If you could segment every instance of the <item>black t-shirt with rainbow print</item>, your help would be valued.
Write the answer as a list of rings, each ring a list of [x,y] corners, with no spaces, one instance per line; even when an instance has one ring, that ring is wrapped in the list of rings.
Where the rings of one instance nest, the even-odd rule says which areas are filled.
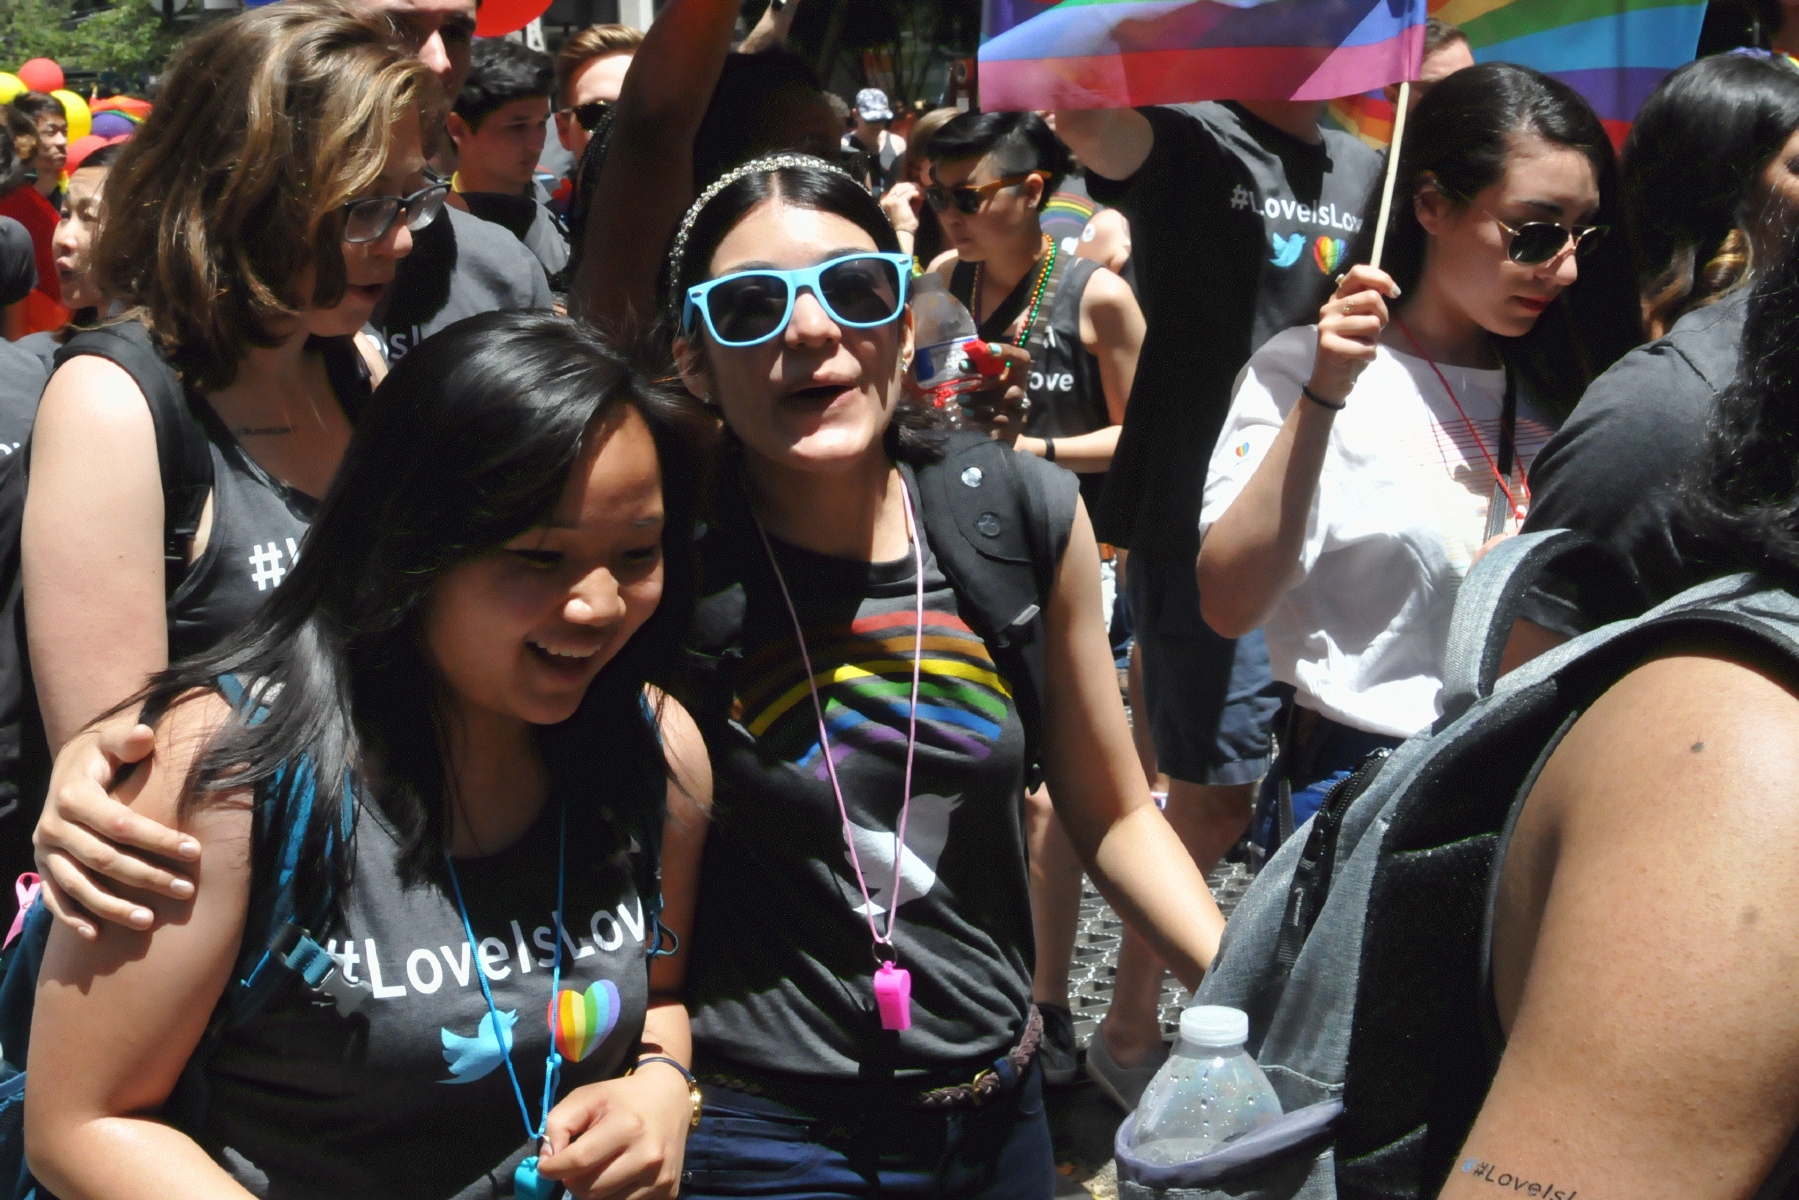
[[[741,664],[713,681],[732,695],[701,722],[715,772],[715,802],[688,975],[690,1009],[702,1062],[820,1078],[937,1073],[996,1057],[1016,1040],[1029,1007],[1033,962],[1025,845],[1020,805],[1025,738],[1011,692],[932,557],[926,532],[924,637],[911,808],[907,822],[894,940],[912,979],[912,1028],[899,1034],[882,1031],[873,1001],[871,934],[820,745],[818,723],[790,616],[760,543],[740,556],[745,598]],[[776,542],[773,546],[799,614],[825,711],[830,745],[877,924],[884,931],[893,899],[895,837],[902,801],[916,629],[914,558],[867,564],[830,558]]]

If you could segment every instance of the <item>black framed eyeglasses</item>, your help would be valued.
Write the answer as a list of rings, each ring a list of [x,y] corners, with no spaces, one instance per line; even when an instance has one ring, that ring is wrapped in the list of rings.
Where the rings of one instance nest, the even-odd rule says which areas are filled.
[[[407,196],[373,196],[353,200],[343,206],[344,220],[343,240],[353,244],[375,243],[386,237],[403,214],[408,230],[417,231],[429,226],[442,211],[450,186],[447,182],[434,182]]]
[[[581,128],[589,133],[595,132],[614,102],[602,100],[596,100],[565,108],[556,110],[559,115],[572,115]]]
[[[1034,177],[1048,179],[1048,172],[1038,170],[1017,174],[976,186],[947,187],[935,181],[924,190],[925,198],[937,213],[947,212],[952,207],[966,215],[974,215],[981,210],[989,196],[1002,189],[1020,184]]]
[[[1583,258],[1589,256],[1604,240],[1611,227],[1602,225],[1586,226],[1566,225],[1550,222],[1528,222],[1514,227],[1482,207],[1472,205],[1492,220],[1509,238],[1507,253],[1510,260],[1520,265],[1535,266],[1549,262],[1561,254],[1572,240],[1576,255]]]

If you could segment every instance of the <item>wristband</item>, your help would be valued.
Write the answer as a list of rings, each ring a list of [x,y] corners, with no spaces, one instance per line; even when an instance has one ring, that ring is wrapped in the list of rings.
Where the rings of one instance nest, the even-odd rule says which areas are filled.
[[[703,1105],[703,1096],[695,1078],[690,1070],[671,1057],[660,1055],[653,1055],[638,1059],[628,1074],[634,1074],[641,1066],[652,1063],[661,1063],[671,1066],[679,1072],[688,1086],[692,1111],[689,1129],[696,1129],[700,1123]]]
[[[1302,385],[1302,396],[1323,408],[1334,412],[1344,410],[1347,404],[1346,400],[1334,403],[1325,399],[1312,390],[1308,385]]]
[[[1056,452],[1054,439],[1045,437],[1044,442],[1045,448],[1043,456],[1046,461],[1050,463],[1056,463]]]

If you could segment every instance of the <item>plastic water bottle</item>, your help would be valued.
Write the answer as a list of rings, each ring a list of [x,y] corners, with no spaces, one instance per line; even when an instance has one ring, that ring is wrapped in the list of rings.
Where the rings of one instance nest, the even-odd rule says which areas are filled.
[[[955,396],[954,385],[976,373],[968,361],[965,345],[978,337],[976,324],[970,311],[948,291],[940,275],[929,273],[912,281],[910,301],[915,323],[915,355],[913,373],[917,386],[930,397],[929,403],[942,412],[952,428],[962,428],[960,405]]]
[[[1187,1163],[1255,1130],[1281,1115],[1280,1103],[1262,1070],[1244,1048],[1249,1032],[1248,1014],[1226,1006],[1193,1006],[1182,1012],[1179,1041],[1168,1059],[1149,1084],[1138,1106],[1130,1148],[1149,1163],[1168,1164]]]

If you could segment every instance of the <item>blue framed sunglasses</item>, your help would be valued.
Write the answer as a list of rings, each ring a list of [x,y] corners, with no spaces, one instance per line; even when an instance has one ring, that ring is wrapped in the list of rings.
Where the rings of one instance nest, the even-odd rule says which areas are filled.
[[[688,290],[681,326],[691,332],[697,311],[717,345],[736,348],[761,344],[779,335],[788,326],[799,291],[809,288],[832,320],[842,326],[860,329],[877,327],[894,321],[905,307],[910,279],[911,259],[903,253],[857,252],[797,270],[758,268],[728,274],[695,286]]]

